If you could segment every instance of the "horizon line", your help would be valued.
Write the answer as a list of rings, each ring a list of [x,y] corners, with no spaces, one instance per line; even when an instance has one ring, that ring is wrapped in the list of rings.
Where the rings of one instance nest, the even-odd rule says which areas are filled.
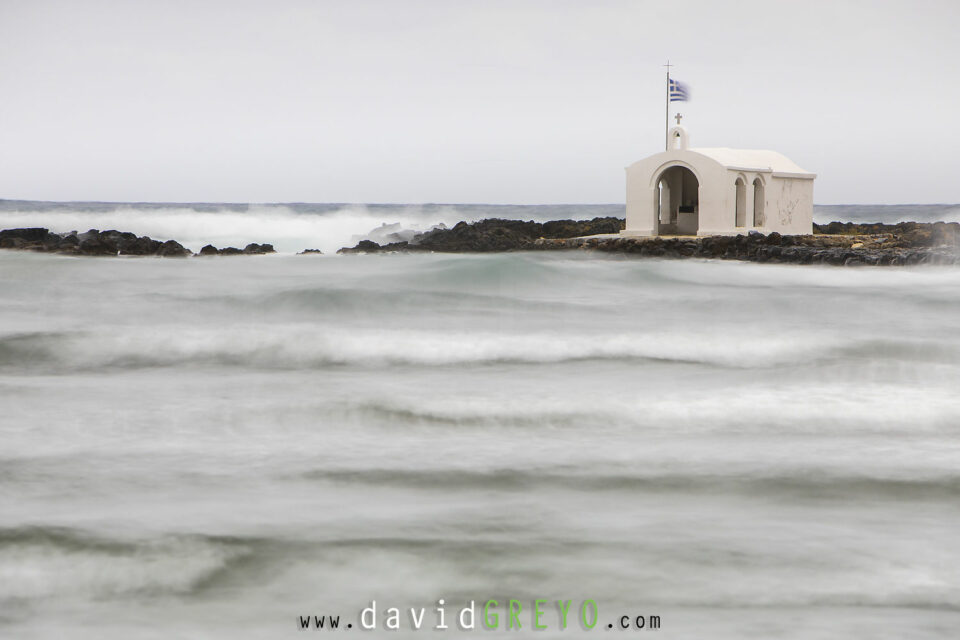
[[[554,203],[505,203],[471,202],[365,202],[329,201],[325,202],[315,201],[218,201],[186,200],[182,201],[146,200],[51,200],[15,198],[0,198],[0,203],[37,203],[67,205],[72,204],[135,205],[249,205],[272,206],[307,205],[356,206],[480,206],[513,207],[578,206],[612,206],[625,207],[626,203],[605,203],[601,202],[583,203],[560,202]],[[881,206],[885,207],[908,206],[960,206],[960,202],[910,202],[892,203],[845,202],[841,203],[814,203],[813,206]]]

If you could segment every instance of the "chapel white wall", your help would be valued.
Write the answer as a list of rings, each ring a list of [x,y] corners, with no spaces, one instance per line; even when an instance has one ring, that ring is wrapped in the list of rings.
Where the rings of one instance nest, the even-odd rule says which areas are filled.
[[[635,163],[626,169],[627,206],[625,235],[649,236],[659,234],[657,177],[670,166],[685,166],[697,176],[699,184],[699,224],[697,236],[746,234],[753,229],[767,234],[776,231],[782,234],[799,235],[812,233],[813,176],[780,175],[772,171],[751,171],[725,167],[691,150],[671,149]],[[743,178],[746,188],[744,226],[736,227],[736,179]],[[754,181],[759,177],[763,185],[764,221],[762,225],[755,225]]]

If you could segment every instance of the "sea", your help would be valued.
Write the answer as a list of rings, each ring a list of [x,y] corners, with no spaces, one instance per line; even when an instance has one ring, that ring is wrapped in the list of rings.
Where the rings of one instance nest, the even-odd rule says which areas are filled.
[[[338,247],[486,217],[546,220],[623,214],[623,206],[105,204],[2,201],[0,228],[43,226],[59,231],[113,228],[199,247],[273,243],[276,255],[178,259],[92,258],[0,251],[0,638],[103,639],[369,637],[640,637],[698,639],[957,638],[960,607],[960,269],[928,266],[839,268],[704,260],[658,260],[579,252],[337,256]],[[816,221],[959,220],[960,205],[817,206]],[[310,247],[324,255],[295,255]]]

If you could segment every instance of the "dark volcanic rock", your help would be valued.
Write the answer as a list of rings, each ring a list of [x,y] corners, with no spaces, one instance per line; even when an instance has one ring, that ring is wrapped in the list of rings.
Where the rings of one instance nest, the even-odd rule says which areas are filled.
[[[598,218],[590,221],[559,221],[540,223],[529,221],[490,219],[472,223],[462,222],[449,229],[437,229],[417,235],[409,242],[399,242],[383,245],[367,240],[352,248],[341,249],[338,253],[368,253],[398,251],[481,252],[521,250],[567,250],[576,248],[633,254],[643,257],[729,259],[779,263],[846,265],[960,264],[960,223],[937,223],[859,224],[834,222],[827,225],[814,225],[814,235],[784,236],[776,232],[765,235],[757,231],[735,236],[626,238],[611,235],[623,228],[623,221],[615,218]]]
[[[113,246],[106,242],[101,240],[98,235],[80,241],[76,249],[78,254],[90,256],[103,256],[118,255],[118,250],[115,245]]]
[[[272,244],[262,244],[250,243],[242,250],[235,247],[227,247],[219,250],[214,246],[209,244],[203,247],[197,255],[202,256],[206,256],[223,255],[227,256],[240,255],[259,255],[271,253],[276,253]]]
[[[103,231],[92,229],[80,234],[74,231],[64,235],[52,233],[42,227],[28,229],[12,229],[0,231],[0,248],[6,248],[89,256],[107,256],[126,255],[149,256],[175,256],[190,255],[189,251],[173,240],[162,243],[145,236],[139,237],[132,233],[113,230]]]
[[[244,248],[243,252],[246,254],[263,254],[274,253],[276,252],[271,244],[262,244],[250,243]]]
[[[143,256],[156,255],[163,243],[145,236],[137,238],[135,242],[128,246],[125,252],[128,255],[136,255]]]
[[[894,224],[876,223],[863,223],[839,222],[835,221],[825,225],[814,224],[814,234],[871,236],[885,235],[895,240],[900,246],[911,247],[931,247],[947,245],[960,245],[960,223],[954,222],[938,222],[932,223],[902,222]]]
[[[138,238],[135,234],[128,232],[121,232],[114,230],[100,232],[98,235],[100,242],[114,249],[119,253],[129,255],[127,249],[135,244]]]
[[[469,224],[462,221],[449,230],[435,230],[416,237],[412,243],[421,250],[445,252],[480,252],[505,251],[527,248],[538,235],[541,225],[532,222],[492,219]]]
[[[635,253],[643,256],[669,258],[696,257],[801,264],[818,264],[844,266],[938,264],[960,264],[960,245],[948,230],[937,231],[941,223],[917,226],[918,223],[903,224],[904,232],[884,235],[842,235],[821,234],[804,236],[782,236],[778,233],[694,238],[610,238],[540,239],[535,244],[535,248],[548,250],[582,248],[613,252]],[[932,237],[937,244],[924,246]]]
[[[8,238],[21,240],[25,243],[43,242],[50,234],[47,228],[21,228],[17,229],[9,229],[0,231],[0,241]]]
[[[591,235],[606,234],[618,234],[624,227],[624,220],[613,217],[603,217],[585,221],[562,220],[543,223],[540,237],[549,238],[566,238]]]
[[[113,230],[100,231],[94,228],[80,234],[75,231],[63,235],[49,232],[47,228],[21,228],[0,231],[0,249],[15,249],[89,256],[115,256],[119,255],[138,256],[183,257],[192,255],[190,251],[174,240],[163,242],[144,236],[139,237],[132,233]],[[255,255],[275,253],[274,245],[250,243],[242,250],[231,247],[221,250],[211,245],[204,246],[199,255]]]
[[[379,252],[383,247],[377,243],[369,240],[362,240],[354,248],[342,248],[336,252],[339,254],[364,253],[370,253]],[[393,245],[384,245],[388,247]]]
[[[91,229],[87,231],[77,235],[80,242],[87,240],[93,239],[97,239],[99,236],[99,230],[95,229]]]
[[[570,238],[590,235],[618,233],[623,227],[623,219],[607,217],[585,221],[563,220],[541,223],[530,221],[499,219],[488,219],[472,223],[461,222],[449,229],[439,228],[419,234],[408,242],[397,242],[383,245],[367,240],[362,241],[352,248],[341,249],[338,253],[353,253],[387,251],[484,252],[490,252],[532,249],[534,242],[541,238]]]
[[[77,247],[79,244],[79,240],[76,234],[72,233],[61,238],[58,244],[58,249],[62,250],[73,247]]]
[[[0,249],[22,249],[26,244],[21,238],[10,236],[0,238]]]
[[[174,240],[168,240],[162,244],[160,248],[157,250],[156,255],[163,257],[186,257],[192,255],[190,251]]]

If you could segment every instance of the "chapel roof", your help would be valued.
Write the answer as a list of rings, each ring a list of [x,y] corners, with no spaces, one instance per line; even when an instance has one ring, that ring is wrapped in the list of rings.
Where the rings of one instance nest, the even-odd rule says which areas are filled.
[[[757,171],[769,171],[783,173],[815,175],[800,167],[785,156],[777,152],[768,150],[754,150],[723,148],[692,148],[687,150],[709,157],[727,168]]]

